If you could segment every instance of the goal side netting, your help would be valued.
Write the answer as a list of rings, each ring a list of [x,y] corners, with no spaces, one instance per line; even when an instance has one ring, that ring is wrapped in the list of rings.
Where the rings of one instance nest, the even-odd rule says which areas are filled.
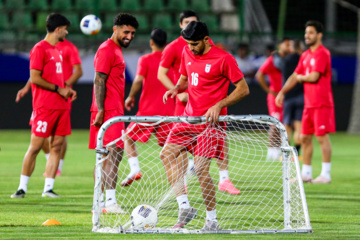
[[[272,233],[279,232],[289,233],[312,232],[297,153],[295,149],[289,145],[285,127],[275,118],[266,115],[248,116],[220,116],[218,125],[206,124],[204,117],[168,117],[154,116],[150,117],[130,116],[115,117],[104,123],[100,129],[97,140],[94,195],[93,204],[93,231],[108,233],[209,233],[200,229],[205,225],[206,209],[205,200],[199,175],[200,168],[211,161],[209,171],[213,184],[208,188],[215,187],[215,196],[217,220],[221,228],[210,233]],[[158,222],[154,228],[143,228],[132,225],[131,213],[138,206],[143,204],[149,205],[156,209],[158,216]],[[133,155],[114,147],[122,144],[128,138],[132,138],[132,149],[136,149],[142,177],[126,187],[121,184],[130,172],[128,157]],[[197,217],[190,221],[184,228],[172,229],[178,219],[179,206],[176,198],[185,187],[191,207],[197,209]],[[104,211],[105,193],[107,189],[113,188],[116,183],[116,202],[124,212],[114,213]],[[240,190],[240,194],[232,194],[219,188],[220,178],[220,170],[224,170],[223,162],[227,165],[228,176],[236,189]],[[109,127],[123,122],[130,125],[110,142],[104,145],[104,136]],[[175,158],[171,169],[178,174],[173,176],[169,171],[169,161],[164,161],[162,150],[166,148],[170,154],[176,156],[179,146],[182,150],[181,157]],[[279,158],[268,159],[269,147],[280,150]],[[122,160],[111,169],[104,167],[106,161],[115,162]],[[175,142],[167,137],[170,131],[175,135],[175,125],[177,130],[177,137]],[[171,185],[168,175],[172,176]],[[195,161],[195,167],[190,163]],[[181,168],[174,170],[174,166]]]

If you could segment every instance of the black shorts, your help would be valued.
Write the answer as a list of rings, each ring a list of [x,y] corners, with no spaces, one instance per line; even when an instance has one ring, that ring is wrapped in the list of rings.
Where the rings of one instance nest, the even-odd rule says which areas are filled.
[[[283,119],[283,123],[286,125],[290,125],[295,121],[301,121],[303,112],[304,104],[304,98],[303,94],[298,96],[287,99],[284,100],[283,111],[284,115]]]

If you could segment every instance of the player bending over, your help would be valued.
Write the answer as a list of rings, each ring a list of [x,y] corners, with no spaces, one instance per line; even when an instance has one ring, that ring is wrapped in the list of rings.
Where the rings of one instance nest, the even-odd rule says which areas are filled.
[[[174,115],[175,103],[174,99],[167,102],[164,107],[162,100],[163,96],[167,90],[157,78],[157,74],[162,52],[166,44],[167,33],[160,29],[154,29],[151,33],[150,46],[153,52],[139,58],[137,69],[137,73],[132,85],[129,95],[125,102],[125,107],[129,112],[134,105],[136,93],[137,95],[143,85],[139,105],[139,109],[136,115],[139,116],[153,116],[157,115],[166,116],[170,116]],[[127,177],[121,182],[121,186],[129,186],[134,180],[138,180],[142,177],[140,170],[137,151],[135,142],[138,141],[144,143],[148,141],[152,133],[155,132],[159,146],[163,147],[172,127],[172,123],[161,123],[156,126],[144,126],[136,123],[132,123],[128,126],[125,138],[125,150],[131,170]],[[168,77],[172,78],[171,71]]]
[[[173,89],[166,92],[164,96],[165,104],[169,98],[173,98],[187,89],[189,94],[189,100],[184,112],[184,116],[205,116],[208,123],[200,125],[193,125],[185,123],[175,123],[160,155],[164,165],[168,180],[174,191],[179,205],[178,221],[173,228],[182,228],[197,215],[197,210],[191,207],[182,182],[185,171],[186,159],[182,158],[189,150],[195,157],[195,169],[201,188],[206,207],[206,222],[203,229],[207,231],[220,229],[216,216],[215,186],[209,172],[212,157],[222,160],[226,157],[225,135],[223,131],[227,128],[224,123],[218,123],[219,115],[227,115],[227,106],[233,105],[249,94],[249,90],[242,73],[232,55],[216,47],[209,44],[209,33],[205,23],[193,20],[181,33],[189,47],[184,48],[181,61],[180,71],[181,75],[177,84]],[[227,96],[230,81],[234,83],[235,89],[231,94]]]

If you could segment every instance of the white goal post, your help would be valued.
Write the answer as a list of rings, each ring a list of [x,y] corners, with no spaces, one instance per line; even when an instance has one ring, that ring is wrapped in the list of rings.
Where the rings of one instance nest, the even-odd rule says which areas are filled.
[[[285,128],[281,122],[274,118],[266,115],[256,115],[236,116],[220,116],[219,121],[227,127],[207,125],[207,129],[198,135],[206,136],[210,128],[215,128],[216,132],[210,132],[212,140],[215,138],[225,146],[222,153],[229,162],[228,167],[229,176],[235,187],[242,191],[237,196],[218,190],[219,178],[219,169],[217,165],[217,159],[212,159],[209,172],[216,188],[216,211],[221,230],[208,232],[200,230],[204,225],[206,213],[205,206],[197,176],[188,169],[184,181],[179,184],[186,184],[190,204],[198,210],[198,215],[183,228],[174,230],[172,228],[177,221],[179,208],[173,188],[169,184],[164,165],[160,158],[162,148],[159,144],[156,133],[163,131],[162,127],[164,123],[183,123],[193,125],[205,124],[205,117],[120,116],[112,118],[104,123],[100,129],[97,139],[95,177],[93,208],[93,232],[120,233],[218,233],[228,234],[249,233],[311,233],[312,231],[300,169],[298,157],[295,149],[289,145]],[[122,160],[115,171],[118,175],[116,190],[116,201],[126,213],[103,213],[103,196],[104,180],[108,177],[103,169],[103,162],[110,157],[113,144],[124,140],[126,135],[136,136],[142,134],[135,131],[137,125],[155,129],[149,140],[143,143],[136,141],[137,153],[142,174],[142,178],[125,187],[120,184],[130,171],[127,155],[124,151]],[[141,204],[146,204],[155,208],[158,213],[158,222],[155,228],[136,229],[132,226],[130,216],[133,209]],[[105,146],[103,143],[104,135],[109,127],[119,122],[136,123],[124,132],[118,134],[118,138]],[[274,160],[266,160],[267,152],[271,142],[271,146],[277,146],[282,152],[281,158]],[[280,137],[274,139],[269,136],[273,131],[277,131]],[[188,158],[193,156],[188,152]],[[199,147],[206,150],[206,146]]]

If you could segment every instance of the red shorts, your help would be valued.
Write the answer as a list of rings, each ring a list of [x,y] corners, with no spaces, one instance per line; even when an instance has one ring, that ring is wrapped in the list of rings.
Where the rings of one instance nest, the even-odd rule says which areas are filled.
[[[142,143],[146,143],[149,139],[150,138],[152,133],[155,132],[155,134],[158,140],[158,145],[162,147],[165,143],[168,136],[172,128],[173,123],[160,123],[159,125],[155,126],[146,126],[138,124],[137,124],[133,122],[127,127],[127,134],[132,140],[141,142]]]
[[[183,116],[187,102],[181,102],[177,97],[176,99],[175,111],[174,115],[177,116]]]
[[[122,131],[126,130],[125,129],[125,125],[124,122],[119,122],[110,126],[106,131],[103,140],[103,144],[104,146],[113,141],[121,137],[122,135]],[[97,144],[97,136],[100,128],[98,127],[93,126],[92,124],[96,117],[97,112],[93,111],[92,113],[91,111],[90,127],[89,148],[90,149],[95,149]],[[104,122],[113,117],[120,116],[124,114],[119,110],[121,109],[115,109],[113,110],[109,110],[105,111],[104,116]],[[116,142],[116,147],[118,147],[123,149],[124,148],[124,144],[123,140],[120,140]]]
[[[307,135],[311,135],[315,133],[316,136],[322,136],[328,133],[332,133],[335,132],[335,118],[334,107],[328,107],[322,106],[324,107],[314,108],[304,108],[302,119],[302,134]]]
[[[31,133],[38,137],[42,137],[46,138],[50,136],[56,136],[54,135],[62,136],[71,135],[71,130],[70,111],[67,109],[51,109],[39,108],[41,109],[34,110],[32,114],[31,127]]]
[[[212,126],[209,124],[195,125],[184,123],[176,123],[172,129],[165,143],[172,143],[186,147],[189,152],[193,155],[199,156],[207,158],[217,158],[223,160],[225,155],[224,152],[224,144],[226,136],[225,130],[226,130],[226,122],[222,122],[216,126]]]
[[[268,107],[269,115],[277,119],[281,122],[283,122],[283,107],[280,107],[276,106],[275,101],[275,96],[271,94],[268,94],[267,99],[267,105]]]

